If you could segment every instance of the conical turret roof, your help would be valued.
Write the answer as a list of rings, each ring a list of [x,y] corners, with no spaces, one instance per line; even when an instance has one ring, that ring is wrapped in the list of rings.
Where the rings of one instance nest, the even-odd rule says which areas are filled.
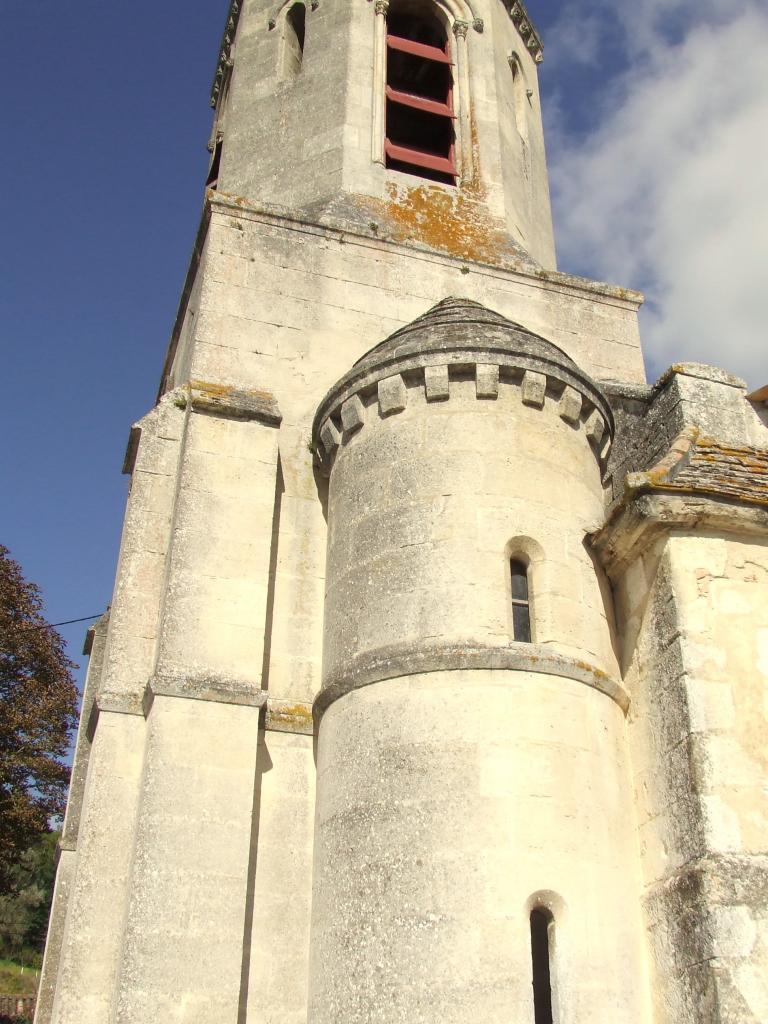
[[[529,372],[546,379],[548,385],[561,394],[566,387],[574,388],[591,407],[598,409],[609,430],[613,432],[613,419],[609,403],[598,387],[561,348],[534,332],[473,300],[460,297],[447,297],[410,323],[400,328],[361,357],[327,394],[319,406],[314,421],[313,434],[316,438],[322,425],[330,415],[337,415],[343,403],[356,394],[368,394],[382,380],[397,374],[417,374],[430,366],[449,366],[451,373],[474,372],[477,365],[495,365],[504,379],[520,379]]]
[[[516,353],[571,369],[577,370],[576,364],[562,349],[519,324],[473,300],[452,296],[446,298],[372,348],[354,364],[356,370],[388,358],[408,355],[417,351],[425,353],[439,349],[482,348],[495,349],[501,347],[509,353]]]

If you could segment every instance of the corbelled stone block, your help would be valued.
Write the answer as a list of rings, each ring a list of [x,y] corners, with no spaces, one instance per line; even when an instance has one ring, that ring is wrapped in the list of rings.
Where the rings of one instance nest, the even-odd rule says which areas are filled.
[[[341,418],[344,431],[351,433],[361,428],[364,422],[365,414],[365,409],[359,395],[353,395],[342,404],[341,411]]]
[[[525,371],[522,382],[522,403],[541,408],[544,404],[546,388],[546,375],[530,371]]]
[[[590,441],[596,448],[600,448],[606,431],[606,425],[604,419],[597,410],[593,410],[585,424],[585,429],[587,436]]]
[[[378,394],[379,410],[382,415],[388,415],[402,411],[406,408],[407,400],[407,390],[402,376],[398,374],[378,382]]]
[[[432,401],[447,400],[449,397],[449,384],[448,367],[447,366],[426,366],[424,371],[425,379],[425,393],[427,401]]]
[[[476,369],[476,393],[478,398],[498,398],[499,376],[499,366],[492,364],[477,364]]]
[[[322,426],[320,433],[320,438],[325,450],[326,455],[332,455],[339,446],[341,439],[341,434],[331,419],[327,419]]]
[[[569,386],[565,388],[558,406],[558,411],[561,418],[572,425],[576,425],[579,421],[583,403],[582,396],[573,388]]]

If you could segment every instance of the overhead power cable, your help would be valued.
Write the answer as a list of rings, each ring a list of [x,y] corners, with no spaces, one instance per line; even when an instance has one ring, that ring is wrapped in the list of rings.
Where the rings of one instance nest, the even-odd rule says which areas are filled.
[[[100,617],[104,612],[99,612],[94,615],[63,621],[56,623],[46,623],[35,625],[22,626],[17,629],[18,632],[32,630],[52,629],[61,626],[89,621]]]

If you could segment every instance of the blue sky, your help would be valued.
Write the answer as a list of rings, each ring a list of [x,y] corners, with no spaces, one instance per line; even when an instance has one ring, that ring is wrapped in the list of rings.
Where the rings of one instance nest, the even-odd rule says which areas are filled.
[[[118,6],[85,0],[0,0],[0,67],[3,72],[7,143],[2,169],[4,208],[0,284],[3,366],[0,538],[43,591],[48,617],[55,622],[102,611],[110,599],[126,491],[120,470],[130,424],[151,407],[201,207],[210,120],[208,93],[228,0],[139,0]],[[642,288],[649,298],[643,327],[652,375],[679,358],[715,362],[747,375],[754,386],[768,381],[762,297],[767,265],[768,72],[764,71],[768,20],[763,4],[730,0],[727,12],[714,0],[529,0],[529,11],[544,39],[546,57],[541,72],[561,268]],[[62,630],[77,661],[85,628],[79,625]]]

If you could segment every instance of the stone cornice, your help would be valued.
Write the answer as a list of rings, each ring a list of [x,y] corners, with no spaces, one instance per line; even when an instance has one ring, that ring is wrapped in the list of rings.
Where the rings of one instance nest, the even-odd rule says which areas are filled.
[[[268,697],[266,691],[260,689],[252,682],[239,679],[232,679],[211,674],[193,675],[184,675],[156,674],[148,682],[143,695],[142,704],[142,713],[147,716],[156,697],[171,697],[190,700],[196,700],[244,706],[258,709],[266,705]]]
[[[537,64],[543,62],[543,44],[541,38],[532,23],[525,6],[520,0],[504,0],[505,6],[528,50]]]
[[[232,0],[229,10],[219,52],[219,56],[211,88],[211,106],[215,108],[228,71],[232,64],[231,53],[240,16],[243,0]]]
[[[606,525],[588,538],[591,548],[595,551],[608,575],[613,580],[619,578],[626,569],[656,543],[674,532],[709,532],[716,535],[734,535],[754,537],[763,540],[768,536],[768,507],[747,505],[713,496],[669,492],[665,493],[649,492],[635,494],[617,506]]]
[[[554,676],[569,679],[596,689],[610,698],[626,713],[630,703],[629,695],[621,683],[590,663],[558,653],[545,646],[533,644],[517,644],[498,646],[480,642],[447,640],[397,644],[367,652],[354,658],[339,677],[327,679],[315,700],[313,711],[318,721],[333,702],[353,690],[399,677],[438,672],[477,670],[511,671]]]
[[[420,258],[427,258],[460,267],[466,266],[466,258],[410,241],[407,245],[400,241],[383,237],[365,221],[354,225],[325,212],[320,219],[310,219],[294,209],[267,203],[255,203],[235,195],[209,190],[207,196],[193,259],[200,254],[211,215],[219,214],[273,226],[299,230],[352,244],[359,243],[371,247],[393,250]],[[477,258],[472,260],[473,268],[487,268],[517,275],[525,279],[554,288],[563,293],[579,292],[609,300],[622,307],[637,310],[645,300],[643,294],[635,290],[558,271],[532,267],[518,260],[510,261]]]

